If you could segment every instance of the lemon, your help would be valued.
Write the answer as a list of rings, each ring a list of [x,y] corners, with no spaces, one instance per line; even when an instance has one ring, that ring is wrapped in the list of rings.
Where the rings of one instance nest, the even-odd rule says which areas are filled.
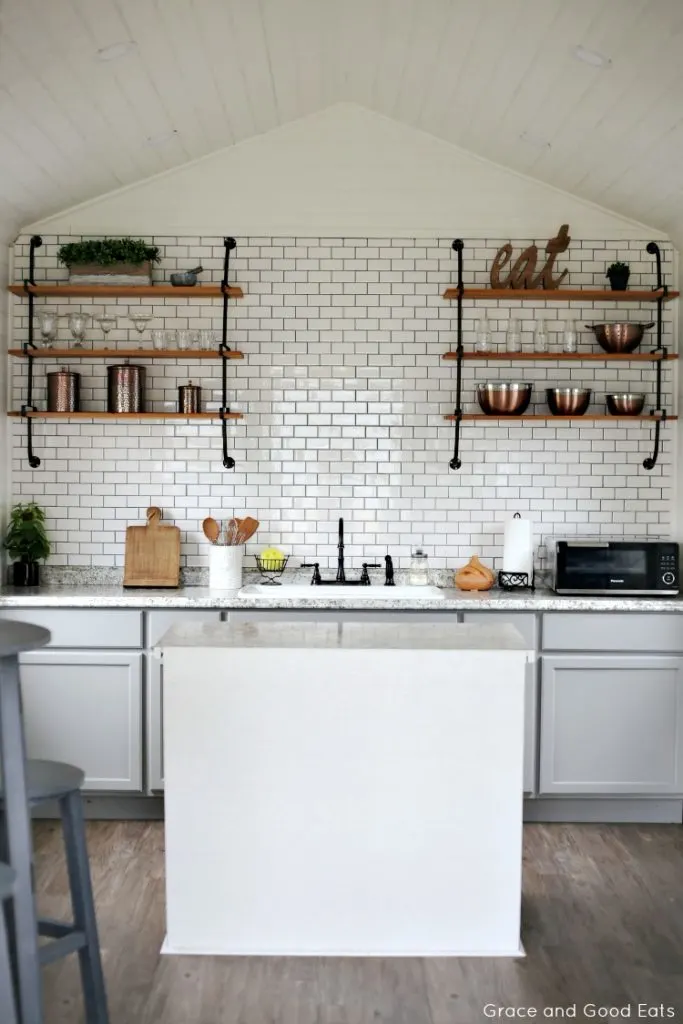
[[[274,547],[269,547],[262,552],[260,557],[263,563],[271,569],[276,569],[282,567],[285,561],[285,555],[278,549]]]

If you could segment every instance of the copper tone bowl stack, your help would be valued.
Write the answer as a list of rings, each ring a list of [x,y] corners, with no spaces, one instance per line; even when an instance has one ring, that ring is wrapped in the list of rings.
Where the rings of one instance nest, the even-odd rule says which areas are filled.
[[[626,415],[638,416],[642,413],[645,403],[646,395],[641,393],[613,393],[606,395],[606,399],[607,409],[610,414],[615,416]]]
[[[635,351],[641,343],[644,331],[654,326],[654,322],[644,323],[615,322],[600,324],[587,324],[586,328],[593,331],[600,347],[606,352],[616,354],[625,354]]]
[[[584,414],[589,407],[591,395],[591,389],[571,387],[546,388],[547,402],[552,415],[569,416],[579,416]]]
[[[492,382],[477,385],[477,398],[482,411],[488,415],[521,415],[527,408],[531,399],[532,385],[525,383],[509,383]]]

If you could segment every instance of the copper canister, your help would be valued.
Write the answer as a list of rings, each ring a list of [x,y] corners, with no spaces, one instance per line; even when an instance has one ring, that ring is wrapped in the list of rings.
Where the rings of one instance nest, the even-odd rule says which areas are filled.
[[[179,386],[178,391],[178,413],[197,413],[201,412],[201,387],[194,384],[190,381],[187,385]]]
[[[80,374],[70,371],[63,367],[59,371],[47,373],[47,408],[49,412],[77,412],[79,408]]]
[[[126,364],[108,366],[108,411],[112,413],[138,413],[144,411],[144,398],[143,391],[145,375],[144,366]]]

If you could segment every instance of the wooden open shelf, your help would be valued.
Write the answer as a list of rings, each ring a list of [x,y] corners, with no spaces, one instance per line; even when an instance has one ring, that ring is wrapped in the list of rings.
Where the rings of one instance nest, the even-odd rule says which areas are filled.
[[[462,358],[468,360],[491,361],[500,360],[523,361],[580,361],[605,362],[618,361],[622,362],[631,361],[648,361],[653,362],[675,360],[679,358],[678,353],[670,353],[664,354],[660,352],[638,353],[566,353],[562,352],[548,353],[496,351],[485,353],[479,353],[472,351],[465,351]],[[457,360],[457,351],[450,351],[441,356],[445,360]]]
[[[37,411],[26,414],[33,419],[71,419],[92,420],[96,419],[135,420],[169,419],[188,420],[199,420],[242,419],[245,414],[232,412],[223,415],[217,411],[200,413],[184,413],[163,411],[157,412],[129,413],[113,413],[102,411],[56,412]],[[12,417],[21,417],[23,413],[11,411],[7,414]]]
[[[151,348],[130,349],[80,348],[50,349],[41,347],[33,350],[32,355],[34,359],[65,359],[72,358],[83,359],[106,358],[127,359],[131,358],[154,359],[243,359],[244,355],[241,351],[231,350],[220,352],[217,348],[209,350],[168,349],[158,350]],[[27,353],[22,349],[13,349],[9,349],[9,355],[26,359]]]
[[[466,413],[462,415],[462,420],[498,420],[535,421],[539,422],[546,421],[565,421],[580,422],[607,421],[621,421],[626,420],[641,423],[646,422],[656,422],[664,417],[647,414],[638,416],[603,414],[563,415],[546,414],[498,415],[493,415],[482,413]],[[675,421],[679,417],[668,414],[664,422]],[[456,418],[453,414],[444,416],[445,420],[454,422]]]
[[[211,299],[222,297],[220,284],[175,287],[169,284],[137,285],[118,286],[114,285],[74,285],[66,284],[37,284],[28,286],[28,291],[37,297],[75,298],[82,297],[103,299],[110,298],[141,298],[148,299],[168,297],[181,298]],[[8,285],[9,292],[23,298],[27,293],[23,283]],[[238,286],[228,286],[228,296],[235,299],[243,297],[243,289]]]
[[[629,290],[617,292],[611,290],[562,288],[554,289],[495,289],[488,287],[471,287],[463,289],[463,299],[482,299],[532,301],[607,302],[650,302],[662,298],[669,301],[679,297],[679,291],[670,291],[665,295],[662,291],[644,290]],[[448,287],[443,294],[443,298],[449,300],[457,300],[457,287]]]

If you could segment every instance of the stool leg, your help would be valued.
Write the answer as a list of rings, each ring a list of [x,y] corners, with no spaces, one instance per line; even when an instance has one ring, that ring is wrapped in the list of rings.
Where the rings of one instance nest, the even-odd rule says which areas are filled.
[[[17,876],[13,903],[13,948],[15,952],[19,994],[18,999],[22,1024],[43,1024],[41,977],[38,950],[37,920],[32,881],[32,845],[30,816],[27,797],[25,748],[21,713],[18,656],[0,658],[0,764],[4,785],[4,805],[9,861]]]
[[[17,1021],[10,963],[6,924],[3,905],[0,903],[0,1020],[5,1024],[16,1024]]]
[[[79,958],[84,998],[86,1024],[108,1024],[109,1020],[104,980],[102,968],[85,833],[85,823],[80,792],[75,791],[60,800],[60,806],[75,927],[85,933],[86,944],[79,952]]]

